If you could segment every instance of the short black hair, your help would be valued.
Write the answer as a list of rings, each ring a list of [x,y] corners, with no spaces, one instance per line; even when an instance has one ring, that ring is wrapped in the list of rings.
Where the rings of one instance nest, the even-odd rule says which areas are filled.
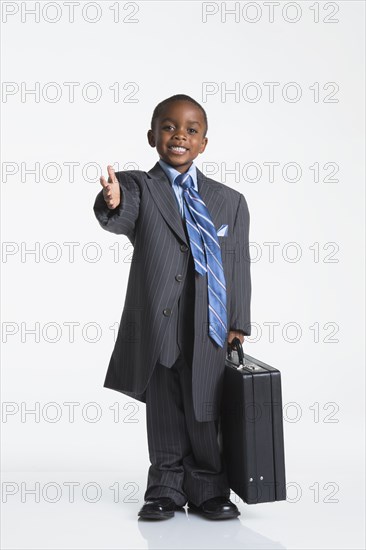
[[[205,124],[204,137],[206,136],[208,128],[208,124],[207,115],[203,107],[195,100],[191,97],[187,95],[183,94],[176,94],[160,102],[154,109],[151,121],[151,128],[152,130],[156,120],[159,116],[163,110],[166,105],[172,102],[177,101],[186,101],[192,103],[201,110],[204,120]]]

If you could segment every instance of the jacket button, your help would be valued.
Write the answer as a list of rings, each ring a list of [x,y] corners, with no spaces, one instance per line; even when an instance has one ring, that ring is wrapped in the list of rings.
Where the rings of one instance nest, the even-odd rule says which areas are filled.
[[[180,250],[183,252],[185,252],[189,249],[188,248],[185,244],[181,244],[180,246]]]
[[[179,274],[178,273],[175,277],[175,279],[179,282],[181,282],[183,279],[183,275]]]
[[[171,310],[170,308],[166,308],[163,310],[163,314],[166,316],[170,316],[171,314]]]

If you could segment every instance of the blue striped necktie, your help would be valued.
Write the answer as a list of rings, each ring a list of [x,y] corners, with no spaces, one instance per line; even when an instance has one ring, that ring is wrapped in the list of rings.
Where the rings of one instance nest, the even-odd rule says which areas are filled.
[[[207,274],[209,335],[220,347],[224,346],[227,336],[226,286],[220,246],[217,237],[217,233],[209,212],[198,192],[194,189],[192,178],[186,172],[177,176],[175,181],[183,187],[183,200],[185,220],[190,242],[190,246],[194,261],[196,271],[202,275]]]

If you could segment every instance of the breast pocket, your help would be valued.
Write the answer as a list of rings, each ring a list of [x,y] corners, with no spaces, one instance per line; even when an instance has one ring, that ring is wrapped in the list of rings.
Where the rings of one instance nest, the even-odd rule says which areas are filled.
[[[217,236],[220,237],[226,237],[228,234],[228,224],[222,224],[217,231]]]

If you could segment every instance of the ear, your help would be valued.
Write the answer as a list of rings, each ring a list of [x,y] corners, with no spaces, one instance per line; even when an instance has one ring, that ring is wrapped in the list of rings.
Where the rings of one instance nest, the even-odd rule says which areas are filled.
[[[149,131],[148,129],[147,135],[148,141],[151,147],[155,147],[156,145],[156,143],[154,135],[151,129]]]
[[[203,153],[206,147],[208,142],[208,138],[206,136],[202,141],[202,142],[199,153]]]

